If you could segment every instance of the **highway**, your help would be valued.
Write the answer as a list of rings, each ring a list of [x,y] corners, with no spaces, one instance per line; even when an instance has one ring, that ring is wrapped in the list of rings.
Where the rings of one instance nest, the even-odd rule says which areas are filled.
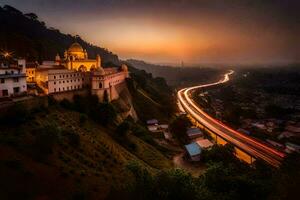
[[[192,91],[201,88],[205,88],[217,85],[222,84],[230,80],[230,76],[235,72],[231,70],[227,73],[223,75],[225,76],[220,80],[216,82],[196,86],[182,89],[177,93],[178,100],[181,105],[181,109],[184,109],[184,111],[192,116],[196,120],[205,127],[217,135],[241,150],[245,152],[253,157],[257,159],[261,159],[272,165],[272,166],[279,167],[285,155],[284,153],[279,151],[266,143],[263,142],[242,133],[236,131],[214,118],[210,116],[201,109],[193,100],[190,95]]]

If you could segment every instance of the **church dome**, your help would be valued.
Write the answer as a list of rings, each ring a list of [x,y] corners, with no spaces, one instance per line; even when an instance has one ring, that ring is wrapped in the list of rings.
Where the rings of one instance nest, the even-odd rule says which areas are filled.
[[[73,43],[68,50],[70,52],[83,52],[84,50],[80,44],[76,42],[77,43]]]
[[[98,70],[99,74],[101,75],[105,75],[105,71],[101,66]]]

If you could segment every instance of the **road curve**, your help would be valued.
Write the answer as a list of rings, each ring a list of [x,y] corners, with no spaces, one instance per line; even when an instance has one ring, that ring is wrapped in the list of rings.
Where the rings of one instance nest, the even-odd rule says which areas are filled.
[[[216,82],[182,89],[177,93],[178,99],[181,105],[185,112],[189,114],[196,120],[211,131],[224,139],[228,142],[232,144],[242,150],[246,152],[257,159],[261,159],[265,161],[273,166],[278,167],[285,156],[284,152],[281,152],[269,145],[263,142],[236,131],[217,120],[213,118],[206,113],[197,106],[190,96],[190,92],[200,88],[204,88],[217,85],[222,84],[230,80],[230,76],[235,72],[231,69],[228,73],[224,74],[224,77],[220,80]]]

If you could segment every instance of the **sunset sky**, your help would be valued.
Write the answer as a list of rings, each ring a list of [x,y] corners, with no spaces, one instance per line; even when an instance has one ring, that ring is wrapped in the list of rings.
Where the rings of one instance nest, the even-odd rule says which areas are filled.
[[[77,34],[87,41],[99,46],[107,48],[117,54],[122,58],[136,58],[155,63],[178,63],[182,61],[190,63],[216,62],[237,63],[270,62],[291,62],[300,60],[300,42],[299,38],[300,30],[300,6],[298,0],[50,0],[0,0],[0,5],[9,4],[24,12],[34,12],[50,27],[54,27],[65,33]]]

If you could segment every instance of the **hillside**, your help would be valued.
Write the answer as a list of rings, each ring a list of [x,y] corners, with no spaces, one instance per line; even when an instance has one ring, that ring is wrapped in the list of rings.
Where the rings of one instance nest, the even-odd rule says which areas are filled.
[[[78,36],[74,36],[62,33],[58,30],[54,28],[50,28],[46,27],[45,23],[39,20],[37,15],[33,13],[27,13],[25,14],[13,7],[6,5],[2,7],[0,5],[0,50],[12,52],[15,57],[23,57],[29,60],[35,61],[52,60],[54,59],[56,54],[58,53],[62,56],[64,52],[70,45],[76,41],[81,44],[84,49],[86,49],[90,57],[94,59],[98,53],[102,57],[104,66],[112,63],[119,64],[119,57],[106,49],[93,45],[85,41]]]
[[[131,172],[126,169],[128,164],[132,162],[136,162],[153,173],[158,169],[166,169],[172,166],[170,161],[159,151],[155,147],[139,138],[133,131],[122,136],[118,136],[113,124],[107,127],[78,112],[67,109],[57,104],[46,107],[42,106],[34,107],[29,110],[23,105],[17,105],[2,113],[2,122],[0,128],[0,189],[0,199],[81,199],[85,198],[92,199],[102,199],[109,195],[112,190],[125,187],[133,180]],[[12,123],[8,124],[3,124],[3,116]]]

